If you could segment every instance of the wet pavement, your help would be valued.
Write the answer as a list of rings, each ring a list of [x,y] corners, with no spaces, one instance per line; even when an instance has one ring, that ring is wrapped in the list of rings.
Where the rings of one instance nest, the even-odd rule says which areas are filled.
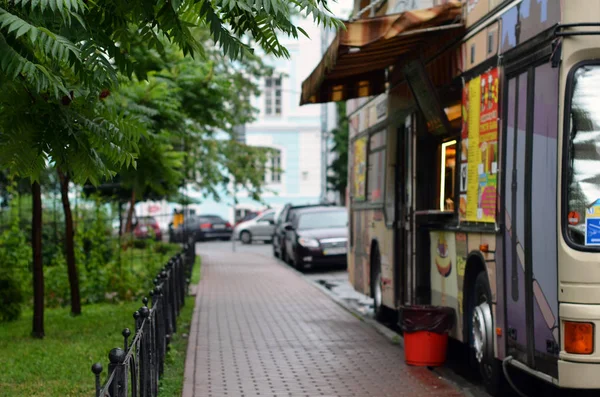
[[[399,332],[397,325],[392,323],[383,325],[374,322],[372,299],[355,291],[348,280],[348,274],[344,269],[336,268],[322,268],[310,270],[301,275],[281,261],[276,261],[272,255],[272,248],[270,244],[257,243],[250,245],[241,245],[238,241],[235,245],[235,252],[241,255],[242,261],[249,255],[263,257],[294,273],[305,282],[311,282],[332,299],[367,322],[369,327],[378,329],[379,335],[373,334],[375,338],[385,338],[382,334],[387,335],[389,349],[389,341],[396,338],[395,333]],[[467,353],[465,346],[457,342],[450,340],[447,362],[445,366],[434,370],[433,375],[443,378],[458,386],[464,395],[475,397],[489,397],[482,386],[476,370],[469,367],[466,359]],[[542,381],[513,368],[508,368],[511,379],[524,394],[531,397],[537,396],[554,397],[583,397],[600,395],[600,391],[577,391],[558,389]],[[232,242],[206,242],[198,245],[198,252],[213,255],[220,252],[227,253],[232,253]],[[394,353],[398,359],[403,359],[403,351],[397,346],[392,346]],[[516,397],[519,395],[508,387],[503,397]],[[428,393],[415,395],[436,395],[444,396],[445,394]],[[396,396],[411,395],[400,392],[392,395]],[[334,394],[329,395],[343,396],[352,394]],[[240,394],[233,393],[228,395],[239,396]],[[374,393],[365,395],[386,395]],[[285,394],[281,395],[304,395],[302,394]],[[274,395],[268,393],[260,395]],[[243,395],[256,395],[251,393]]]
[[[329,285],[348,301],[364,308],[369,306],[364,297],[358,297],[343,284],[344,272],[331,272],[325,275],[311,274],[304,277],[273,258],[267,245],[237,246],[235,254],[231,252],[231,243],[199,244],[197,251],[203,258],[202,279],[196,291],[196,300],[186,362],[183,396],[440,396],[462,396],[466,395],[453,383],[426,368],[406,366],[402,349],[376,331],[373,327],[350,313],[310,282]]]

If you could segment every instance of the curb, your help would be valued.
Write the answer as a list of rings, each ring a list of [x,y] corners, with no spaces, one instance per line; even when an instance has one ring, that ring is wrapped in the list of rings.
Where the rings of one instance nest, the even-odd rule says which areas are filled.
[[[384,325],[371,318],[366,316],[358,310],[333,293],[325,287],[314,282],[299,272],[298,273],[303,279],[325,294],[333,301],[356,317],[361,321],[366,323],[373,327],[379,333],[387,338],[390,342],[403,348],[404,348],[404,341],[403,336],[390,329]]]

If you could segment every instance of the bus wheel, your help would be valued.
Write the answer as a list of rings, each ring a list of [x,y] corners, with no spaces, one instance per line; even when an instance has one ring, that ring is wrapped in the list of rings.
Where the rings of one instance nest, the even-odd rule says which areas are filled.
[[[376,320],[383,322],[388,321],[390,317],[389,309],[383,305],[383,286],[381,270],[381,257],[378,246],[376,244],[373,248],[371,256],[371,294],[373,298],[374,312]]]
[[[491,304],[491,290],[486,272],[480,272],[475,279],[471,299],[472,304],[471,319],[471,332],[475,356],[484,385],[488,393],[494,396],[498,396],[503,395],[504,387],[504,378],[500,361],[494,357],[494,347],[493,318]]]

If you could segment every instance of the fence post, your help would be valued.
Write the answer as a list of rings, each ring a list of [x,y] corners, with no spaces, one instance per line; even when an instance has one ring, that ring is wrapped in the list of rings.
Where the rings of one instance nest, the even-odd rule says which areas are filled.
[[[96,397],[100,397],[100,392],[101,386],[100,375],[103,369],[102,365],[100,363],[96,363],[92,365],[91,369],[95,376],[95,386],[96,394],[95,392]]]
[[[168,269],[168,277],[167,282],[169,285],[169,299],[171,307],[172,307],[171,312],[172,314],[171,319],[172,325],[171,323],[172,334],[177,332],[177,327],[176,320],[179,313],[177,298],[177,294],[175,281],[174,268],[174,261],[171,259],[167,265]]]
[[[128,339],[131,334],[131,331],[128,329],[130,328],[125,328],[124,330],[123,328],[122,334],[124,338],[124,350],[127,354],[128,348]]]
[[[162,294],[162,289],[160,285],[156,285],[152,298],[152,306],[155,311],[157,345],[158,361],[158,368],[159,376],[162,376],[164,369],[165,353],[166,355],[165,338],[166,333],[165,331],[164,308],[164,302]]]
[[[126,354],[121,348],[114,348],[109,353],[109,360],[110,362],[108,367],[109,377],[114,373],[113,381],[109,385],[109,393],[111,397],[128,397],[127,379],[124,362]]]
[[[140,346],[141,350],[140,355],[140,386],[141,396],[145,397],[147,396],[151,396],[151,367],[150,369],[151,361],[148,340],[148,332],[149,325],[147,320],[149,317],[149,310],[146,306],[142,306],[139,310],[141,326],[140,331]]]
[[[103,366],[99,363],[92,365],[92,371],[95,375],[96,391],[96,397],[100,397],[101,393],[114,397],[153,397],[157,397],[159,381],[163,374],[166,355],[170,348],[170,343],[172,336],[177,330],[177,319],[184,304],[189,282],[188,269],[190,276],[194,260],[193,244],[186,244],[184,250],[171,258],[153,281],[155,286],[150,292],[151,304],[151,310],[148,306],[149,298],[143,297],[143,306],[133,314],[135,322],[135,330],[132,343],[128,343],[132,333],[129,328],[122,329],[123,348],[113,348],[109,354],[108,379],[112,380],[105,384],[103,390],[100,378]],[[131,371],[131,381],[127,378]]]
[[[179,291],[180,307],[184,307],[185,303],[185,297],[187,293],[186,272],[187,274],[186,266],[184,262],[184,257],[181,253],[177,255],[177,263],[178,269]]]
[[[168,282],[167,267],[166,267],[161,271],[159,276],[162,287],[163,303],[163,309],[165,310],[166,326],[166,334],[169,335],[173,333],[172,322],[172,317],[174,314],[172,311],[172,307],[170,303],[170,286]]]

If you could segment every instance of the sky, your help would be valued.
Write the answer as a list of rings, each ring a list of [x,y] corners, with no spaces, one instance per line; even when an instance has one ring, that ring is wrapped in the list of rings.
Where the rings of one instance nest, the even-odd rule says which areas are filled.
[[[329,0],[328,3],[329,7],[334,15],[339,18],[344,20],[348,19],[349,15],[352,10],[354,1],[352,0]]]

